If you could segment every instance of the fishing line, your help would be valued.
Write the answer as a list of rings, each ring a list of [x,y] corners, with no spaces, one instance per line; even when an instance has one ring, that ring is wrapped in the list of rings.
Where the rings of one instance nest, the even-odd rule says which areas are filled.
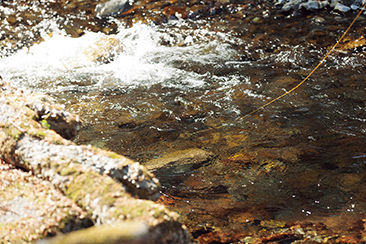
[[[323,58],[311,72],[299,83],[294,87],[288,91],[272,100],[263,105],[247,114],[241,117],[234,120],[233,123],[236,121],[242,120],[247,117],[255,113],[271,104],[289,94],[295,90],[307,81],[310,76],[324,63],[326,59],[333,51],[349,31],[361,14],[366,7],[366,2],[351,23],[338,40],[327,53]],[[216,126],[212,127],[209,129],[201,130],[194,133],[193,134],[201,133],[204,132],[208,131],[212,129],[215,129],[223,127],[225,125],[219,125],[221,126]]]
[[[264,108],[278,100],[289,94],[295,90],[303,84],[324,62],[326,59],[330,54],[336,47],[345,36],[351,28],[355,22],[359,17],[365,8],[366,6],[366,2],[348,27],[339,39],[328,52],[324,57],[318,64],[308,75],[305,79],[304,79],[298,84],[290,90],[279,96],[267,103],[249,113],[238,119],[236,120],[241,120],[250,115],[251,115]]]

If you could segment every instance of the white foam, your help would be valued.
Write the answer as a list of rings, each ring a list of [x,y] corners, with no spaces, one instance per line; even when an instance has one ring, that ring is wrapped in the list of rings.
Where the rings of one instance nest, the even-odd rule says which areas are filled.
[[[34,45],[28,49],[23,49],[8,57],[0,59],[0,72],[3,77],[23,85],[41,89],[45,89],[48,82],[61,84],[65,87],[70,80],[76,81],[81,77],[85,78],[89,77],[94,86],[112,86],[150,85],[160,83],[164,86],[185,86],[192,87],[204,85],[206,76],[185,70],[174,65],[180,62],[197,62],[201,64],[215,63],[219,60],[227,59],[234,56],[235,52],[229,49],[227,44],[221,42],[220,38],[227,38],[223,35],[218,36],[218,40],[202,43],[202,39],[207,36],[208,31],[203,29],[201,34],[196,30],[189,33],[171,35],[154,27],[138,24],[129,29],[121,28],[115,38],[122,43],[123,51],[114,55],[114,59],[110,63],[102,64],[91,61],[86,54],[88,49],[97,43],[101,38],[105,38],[106,34],[88,32],[80,38],[71,38],[61,31],[50,37],[45,36],[46,41]],[[162,42],[171,42],[173,45],[163,45]],[[196,38],[201,38],[200,42],[195,43]],[[56,89],[53,83],[52,88]],[[176,45],[179,41],[181,45]]]

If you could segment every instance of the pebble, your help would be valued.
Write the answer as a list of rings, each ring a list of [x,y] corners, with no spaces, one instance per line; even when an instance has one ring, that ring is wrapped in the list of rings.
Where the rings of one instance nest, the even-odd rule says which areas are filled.
[[[320,24],[325,23],[325,19],[321,17],[317,16],[315,16],[310,20],[314,23],[316,23]]]

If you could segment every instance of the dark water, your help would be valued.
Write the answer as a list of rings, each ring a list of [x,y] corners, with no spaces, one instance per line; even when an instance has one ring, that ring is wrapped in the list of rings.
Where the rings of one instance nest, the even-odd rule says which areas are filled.
[[[178,150],[200,148],[215,155],[215,159],[210,163],[180,174],[161,175],[165,203],[182,214],[182,220],[190,229],[195,237],[219,230],[229,235],[253,231],[260,221],[270,219],[290,221],[322,221],[330,228],[338,221],[337,217],[346,218],[352,223],[365,217],[366,119],[365,46],[334,51],[325,63],[311,77],[307,82],[290,94],[254,114],[246,116],[250,112],[289,90],[303,80],[322,58],[352,20],[353,14],[346,16],[328,12],[310,13],[295,17],[276,14],[261,14],[256,8],[245,17],[239,12],[226,12],[206,18],[191,20],[171,20],[160,25],[137,24],[126,29],[124,20],[114,20],[109,26],[115,34],[114,38],[121,44],[122,50],[108,50],[108,62],[92,62],[84,52],[94,45],[98,46],[105,35],[85,30],[85,34],[78,38],[71,38],[73,28],[63,28],[60,19],[45,18],[48,24],[44,29],[38,22],[33,28],[44,30],[44,42],[32,46],[27,50],[21,48],[13,54],[3,50],[1,75],[16,85],[48,93],[83,118],[84,126],[75,143],[90,144],[117,152],[143,163]],[[366,34],[365,19],[362,15],[340,47]],[[9,31],[6,24],[2,23],[3,32]],[[85,16],[80,23],[91,21]],[[73,23],[77,23],[78,18],[74,16]],[[52,31],[53,37],[47,36]]]

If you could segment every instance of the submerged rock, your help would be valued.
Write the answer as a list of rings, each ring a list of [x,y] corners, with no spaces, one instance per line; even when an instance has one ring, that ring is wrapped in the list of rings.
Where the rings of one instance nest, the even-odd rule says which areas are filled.
[[[172,179],[177,180],[180,176],[184,176],[193,170],[197,169],[206,164],[209,164],[214,157],[214,155],[206,151],[199,149],[189,149],[185,150],[179,150],[175,152],[169,154],[160,158],[154,159],[144,164],[147,168],[153,172],[162,181],[166,183],[170,184]]]
[[[213,155],[209,152],[205,151],[201,149],[188,149],[186,150],[179,150],[169,154],[160,158],[154,159],[144,164],[150,170],[154,171],[165,168],[176,167],[185,167],[183,166],[192,167],[197,167],[213,158]]]
[[[85,49],[83,53],[87,56],[88,60],[89,60],[95,63],[108,63],[114,60],[115,57],[123,51],[123,46],[119,39],[117,39],[115,35],[107,35],[109,36],[104,36],[100,38],[95,42],[91,45]]]

